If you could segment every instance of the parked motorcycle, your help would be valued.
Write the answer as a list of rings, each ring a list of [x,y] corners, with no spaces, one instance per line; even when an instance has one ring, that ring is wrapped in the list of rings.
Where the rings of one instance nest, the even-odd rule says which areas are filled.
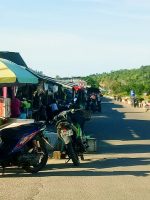
[[[0,131],[0,165],[3,169],[3,175],[6,167],[12,166],[16,166],[21,167],[27,172],[32,173],[36,173],[42,169],[46,164],[48,159],[48,155],[46,147],[46,141],[44,137],[43,133],[46,127],[44,123],[40,122],[38,122],[34,123],[26,124],[15,127],[10,128],[6,128]]]
[[[79,159],[79,155],[83,161],[84,158],[83,153],[85,152],[87,147],[88,147],[86,140],[84,141],[82,129],[80,125],[75,118],[76,111],[74,110],[68,110],[60,113],[58,115],[54,117],[54,120],[56,123],[57,132],[60,138],[64,145],[64,149],[66,152],[69,158],[69,160],[71,159],[74,165],[77,166],[78,166],[80,162]]]

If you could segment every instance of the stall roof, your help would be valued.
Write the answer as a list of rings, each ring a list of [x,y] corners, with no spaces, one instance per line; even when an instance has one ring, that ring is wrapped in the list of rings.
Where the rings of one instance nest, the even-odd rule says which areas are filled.
[[[46,76],[42,74],[40,74],[34,70],[28,67],[23,59],[20,54],[21,53],[16,52],[2,51],[0,51],[0,58],[6,59],[11,61],[19,65],[26,67],[26,69],[34,75],[39,79],[49,82],[53,83],[54,84],[60,85],[64,87],[72,89],[71,88],[76,85],[74,82],[70,82],[69,79],[66,83],[66,81],[62,79],[62,80]]]
[[[71,89],[75,84],[71,82],[66,82],[66,81],[54,78],[41,74],[40,74],[32,69],[30,68],[27,69],[27,70],[32,73],[40,79],[44,81],[49,82],[54,84],[64,86],[62,87],[70,88]]]
[[[20,54],[21,53],[16,52],[2,51],[0,51],[0,58],[1,58],[12,61],[13,62],[17,64],[22,66],[27,67],[27,66]]]

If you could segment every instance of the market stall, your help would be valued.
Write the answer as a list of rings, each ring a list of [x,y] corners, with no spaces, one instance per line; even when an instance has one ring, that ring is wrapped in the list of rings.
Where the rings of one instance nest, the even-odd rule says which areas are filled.
[[[7,90],[8,87],[12,89],[12,95],[16,96],[17,89],[19,86],[29,84],[37,84],[38,82],[38,78],[28,71],[27,71],[25,67],[18,65],[8,60],[0,58],[0,86],[1,90],[0,101],[0,118],[7,118],[11,116],[11,108],[10,110],[11,99],[8,95]]]

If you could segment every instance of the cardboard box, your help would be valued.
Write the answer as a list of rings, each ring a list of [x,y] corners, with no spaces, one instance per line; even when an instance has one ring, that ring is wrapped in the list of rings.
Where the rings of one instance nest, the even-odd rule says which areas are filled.
[[[53,154],[53,158],[56,159],[65,159],[66,158],[66,154],[65,153],[61,153],[61,151],[54,151]]]
[[[1,97],[0,100],[0,117],[7,118],[11,116],[11,107],[10,109],[11,103],[11,99],[9,98],[5,98]]]
[[[61,159],[61,152],[59,151],[54,151],[53,154],[53,158],[56,159]]]

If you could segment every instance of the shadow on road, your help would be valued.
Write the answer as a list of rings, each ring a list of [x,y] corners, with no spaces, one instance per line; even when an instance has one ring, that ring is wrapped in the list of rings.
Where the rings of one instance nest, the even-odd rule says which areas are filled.
[[[106,142],[99,142],[98,146],[100,146],[98,147],[102,149],[98,151],[100,152],[98,153],[105,154],[103,153],[112,154],[131,154],[136,153],[140,154],[145,153],[149,153],[150,151],[150,144],[134,144],[118,145],[112,145]]]
[[[150,175],[150,171],[137,171],[139,170],[134,171],[128,170],[128,167],[135,166],[137,166],[150,165],[150,159],[148,158],[142,157],[140,158],[114,158],[104,159],[93,161],[91,159],[91,161],[87,163],[81,163],[80,167],[75,167],[71,164],[73,163],[63,164],[49,164],[40,172],[36,174],[29,174],[25,173],[22,169],[18,169],[14,168],[6,170],[6,174],[4,176],[0,176],[0,178],[8,178],[12,177],[16,178],[21,177],[39,177],[60,176],[125,176],[129,175],[136,176],[148,176]],[[112,171],[111,168],[115,168],[116,166],[116,169]]]
[[[143,120],[142,115],[145,115],[141,112],[137,112],[137,110],[129,106],[128,105],[128,109],[124,108],[124,106],[119,104],[118,106],[115,102],[111,101],[113,100],[104,99],[104,103],[102,103],[102,113],[97,113],[93,114],[91,121],[89,121],[85,127],[85,132],[89,135],[96,138],[98,142],[97,144],[98,146],[98,152],[101,153],[107,152],[108,153],[113,153],[111,152],[120,153],[134,153],[132,152],[139,153],[150,152],[150,145],[146,145],[142,144],[140,145],[136,145],[135,146],[134,141],[146,140],[150,140],[150,121],[148,120]],[[129,141],[133,141],[133,144],[127,145],[122,145],[118,146],[107,143],[107,140]],[[129,113],[129,117],[128,118],[127,113]]]

